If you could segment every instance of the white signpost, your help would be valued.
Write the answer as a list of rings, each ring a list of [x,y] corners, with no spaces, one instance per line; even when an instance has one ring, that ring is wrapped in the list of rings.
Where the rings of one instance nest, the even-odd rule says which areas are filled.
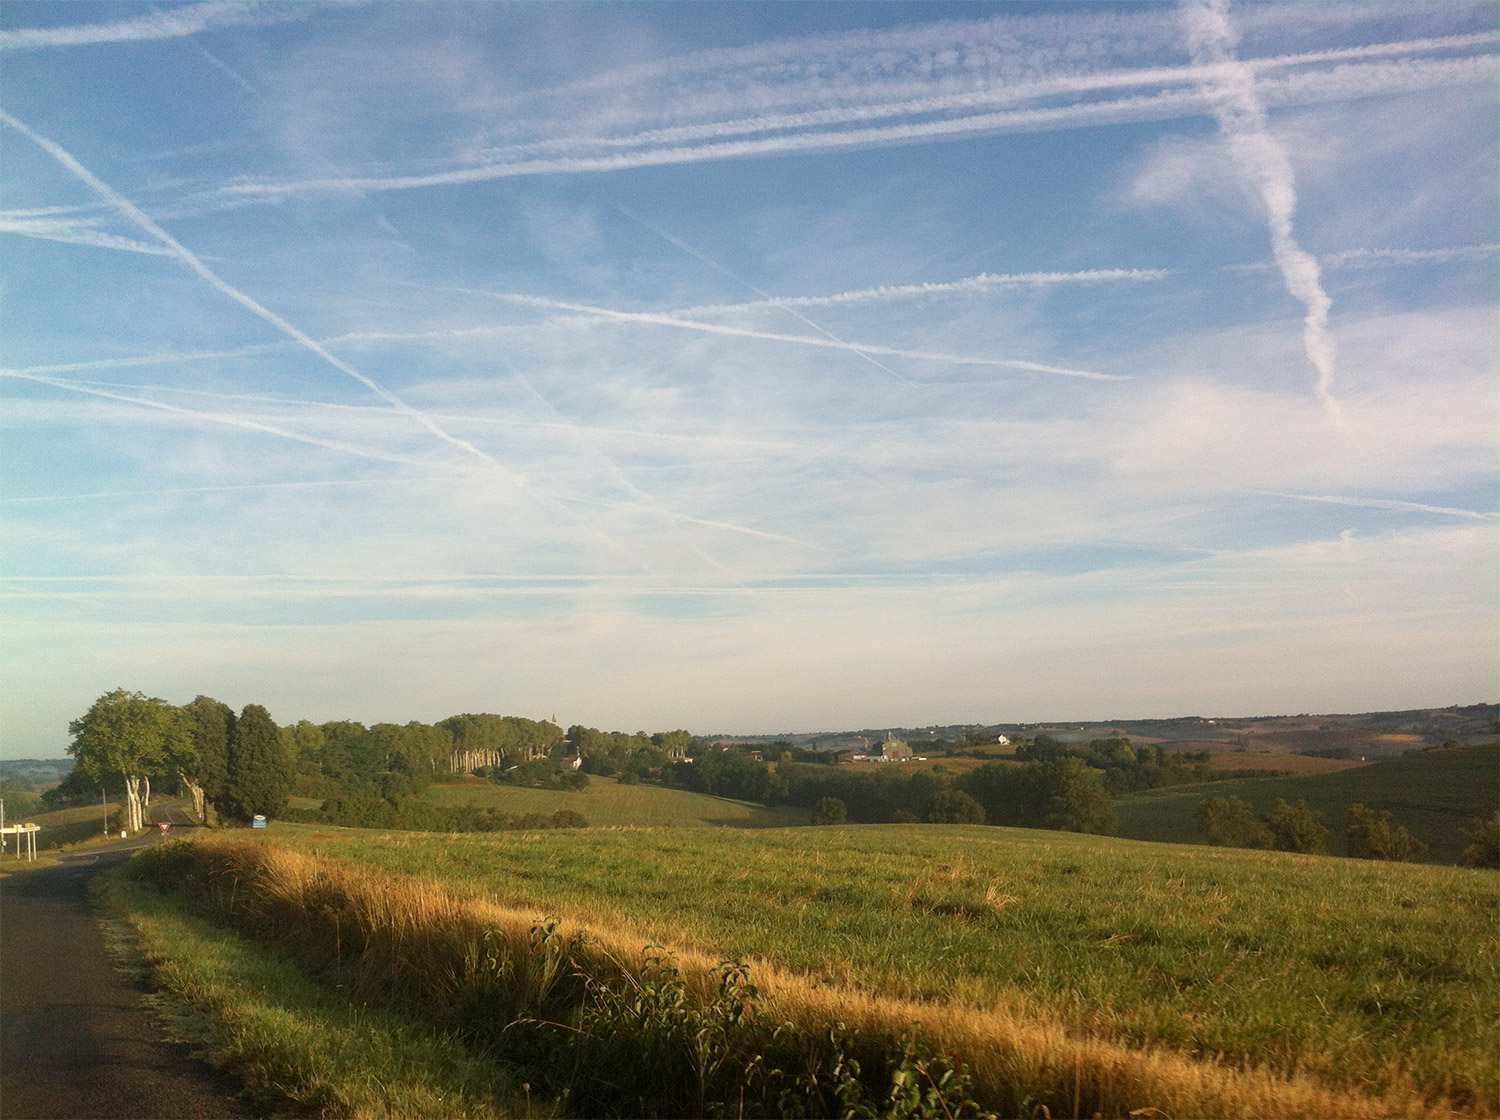
[[[32,861],[36,860],[36,835],[40,830],[40,826],[32,823],[17,825],[11,825],[0,827],[0,839],[14,834],[17,838],[17,859],[25,858]],[[0,852],[4,851],[4,845],[0,845]]]

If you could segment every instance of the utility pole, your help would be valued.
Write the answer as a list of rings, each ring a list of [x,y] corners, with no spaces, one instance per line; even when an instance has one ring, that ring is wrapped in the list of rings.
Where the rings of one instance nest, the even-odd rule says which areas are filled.
[[[107,795],[101,784],[101,810],[103,818],[103,833],[108,836],[109,830],[109,826],[107,804]]]

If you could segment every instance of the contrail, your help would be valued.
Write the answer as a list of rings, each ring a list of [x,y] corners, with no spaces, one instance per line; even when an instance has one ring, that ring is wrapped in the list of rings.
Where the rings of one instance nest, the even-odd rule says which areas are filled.
[[[1060,367],[1017,359],[986,358],[902,349],[838,339],[782,334],[676,317],[670,314],[622,311],[597,306],[528,295],[467,289],[457,289],[522,305],[569,311],[609,320],[666,326],[733,337],[751,338],[852,351],[856,353],[908,358],[952,364],[1000,368],[1011,368],[1078,378],[1107,381],[1130,380],[1128,376]],[[461,329],[453,333],[458,335],[476,333],[471,329]],[[896,374],[898,378],[913,385],[918,384]]]
[[[1383,509],[1407,512],[1429,513],[1474,520],[1489,521],[1500,519],[1500,513],[1489,513],[1451,507],[1447,507],[1390,499],[1361,498],[1325,495],[1315,495],[1256,490],[1251,492],[1267,496],[1308,502]]]
[[[620,487],[637,501],[624,502],[576,497],[564,497],[559,500],[603,506],[607,508],[626,508],[675,521],[732,531],[821,551],[827,550],[800,540],[732,523],[699,518],[669,510],[656,498],[635,485],[612,458],[584,437],[581,426],[562,413],[518,370],[507,366],[512,377],[551,414],[564,424],[574,440],[601,462]],[[711,566],[726,574],[731,574],[728,567],[687,538],[682,536],[683,544]]]
[[[635,214],[617,201],[612,200],[615,207],[633,221],[650,230],[687,254],[751,291],[768,303],[779,307],[841,348],[850,351],[894,378],[914,388],[916,383],[824,328],[793,308],[788,306],[721,264],[711,259],[658,225]]]
[[[170,249],[98,230],[89,225],[57,220],[0,217],[0,232],[43,240],[161,256],[172,256]]]
[[[1223,67],[1212,65],[1164,69],[1145,82],[1129,80],[1132,71],[1099,86],[1195,82],[1193,86],[1143,95],[1036,108],[994,110],[938,119],[830,130],[839,116],[890,117],[913,111],[887,105],[881,109],[816,110],[826,117],[806,121],[826,129],[744,138],[747,131],[805,127],[797,118],[777,119],[751,128],[727,122],[699,127],[708,143],[679,143],[664,147],[643,146],[670,133],[645,133],[622,140],[591,138],[519,146],[511,158],[429,173],[331,177],[285,182],[244,182],[227,184],[200,197],[229,205],[307,193],[398,190],[489,181],[507,177],[567,173],[592,173],[755,156],[856,148],[989,133],[1040,131],[1176,118],[1212,111],[1218,93],[1210,87],[1223,80]],[[1498,68],[1493,56],[1472,58],[1357,64],[1260,82],[1260,99],[1267,104],[1303,104],[1453,84],[1492,82]],[[1040,97],[1048,91],[1039,88],[1034,92],[1012,94],[1008,91],[920,102],[923,113],[939,112],[950,101],[973,100],[975,107]],[[1256,71],[1275,69],[1282,59],[1233,61],[1253,78]],[[1443,40],[1421,40],[1410,46],[1438,49]],[[1061,94],[1086,92],[1081,82],[1075,82]],[[531,155],[560,147],[562,155]],[[1308,58],[1329,57],[1336,52],[1320,52]],[[1378,48],[1353,48],[1368,55]],[[636,145],[636,150],[608,151]]]
[[[826,547],[781,534],[756,529],[735,523],[702,518],[677,512],[655,503],[628,502],[615,500],[564,495],[559,497],[559,501],[623,509],[645,513],[675,521],[739,533],[822,552],[832,551]],[[730,569],[689,544],[694,550],[726,574],[730,574]]]
[[[1304,348],[1317,374],[1315,393],[1330,417],[1339,422],[1339,410],[1331,392],[1335,369],[1335,347],[1327,328],[1331,301],[1322,287],[1317,259],[1299,246],[1293,232],[1296,195],[1294,174],[1285,150],[1269,133],[1265,108],[1257,94],[1254,69],[1234,58],[1237,35],[1229,21],[1226,0],[1198,0],[1182,8],[1189,50],[1196,62],[1217,66],[1222,76],[1210,89],[1213,111],[1234,163],[1256,188],[1268,215],[1273,254],[1289,293],[1305,306]]]
[[[309,489],[350,486],[390,486],[389,480],[380,478],[354,479],[297,480],[275,482],[156,488],[139,490],[85,492],[81,493],[16,497],[0,497],[0,504],[28,504],[163,496],[185,494],[291,489]]]
[[[148,15],[107,23],[0,31],[0,50],[17,50],[111,43],[148,41],[187,37],[216,26],[257,26],[296,20],[306,16],[294,7],[271,6],[254,0],[211,0],[165,12],[155,11]]]
[[[42,375],[114,368],[124,368],[228,358],[244,357],[291,349],[297,344],[290,342],[275,342],[225,350],[212,351],[170,352],[151,355],[88,360],[79,362],[26,367],[15,369],[0,369],[0,373],[24,375]]]
[[[286,429],[237,416],[190,409],[151,399],[130,396],[59,379],[6,370],[0,372],[0,376],[30,381],[83,394],[159,410],[193,419],[270,434],[293,441],[366,459],[431,468],[433,463],[415,458],[384,453],[337,441],[308,436]]]
[[[484,149],[480,154],[481,163],[543,154],[567,155],[571,149],[659,146],[706,140],[721,140],[764,133],[844,125],[885,119],[989,109],[1049,98],[1086,95],[1135,87],[1203,85],[1219,77],[1214,65],[1191,64],[1110,70],[1091,74],[1073,73],[1021,82],[994,82],[976,74],[968,76],[975,88],[970,91],[891,99],[872,99],[872,92],[856,84],[849,89],[849,98],[863,103],[755,115],[643,130],[623,135],[551,138]],[[1317,64],[1355,61],[1401,54],[1421,54],[1491,45],[1500,40],[1496,33],[1476,33],[1241,60],[1259,74]],[[820,82],[819,93],[826,98],[831,95]],[[763,81],[757,90],[767,92]],[[770,91],[785,96],[783,89]]]
[[[1456,260],[1478,260],[1500,253],[1500,243],[1485,243],[1474,245],[1428,249],[1374,248],[1351,249],[1322,256],[1321,261],[1326,268],[1364,268],[1426,263],[1438,263]]]
[[[536,326],[559,327],[599,319],[650,324],[729,336],[752,338],[817,347],[864,350],[872,354],[947,364],[1013,369],[1093,380],[1130,380],[1129,376],[1055,366],[1018,359],[1002,359],[903,349],[858,342],[837,343],[821,338],[761,331],[678,317],[682,313],[631,312],[516,293],[498,292],[461,287],[443,287],[451,291],[484,296],[520,305],[575,312],[575,316],[531,325],[448,328],[430,331],[369,331],[351,332],[318,340],[324,348],[342,343],[417,341],[491,337],[498,334],[534,330]],[[174,352],[25,367],[0,372],[40,375],[246,357],[286,350],[298,343],[285,341],[214,351]]]
[[[316,341],[221,278],[148,216],[94,175],[57,143],[35,132],[0,108],[0,120],[33,141],[89,187],[99,197],[165,245],[176,259],[214,288],[262,319],[336,369],[357,381],[445,442],[485,462],[516,485],[526,485],[527,480],[469,442],[448,433],[424,414],[337,357]]]
[[[1172,274],[1170,269],[1098,269],[1072,272],[1039,272],[1004,274],[982,274],[954,281],[884,286],[819,296],[784,297],[734,304],[700,305],[672,311],[675,316],[715,313],[734,313],[772,307],[831,306],[955,293],[983,291],[999,287],[1039,287],[1071,283],[1099,283],[1118,280],[1142,282],[1160,280]]]
[[[252,94],[258,94],[256,88],[235,69],[205,48],[200,45],[199,50],[206,60],[223,73],[245,91]]]

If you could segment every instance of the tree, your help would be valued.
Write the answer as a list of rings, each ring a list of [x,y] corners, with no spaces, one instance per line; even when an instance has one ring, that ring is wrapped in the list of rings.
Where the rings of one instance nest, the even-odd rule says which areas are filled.
[[[679,760],[687,757],[692,748],[692,734],[683,728],[674,731],[654,733],[651,737],[651,742],[656,747],[670,760]]]
[[[1405,826],[1394,823],[1390,811],[1378,813],[1359,803],[1349,805],[1349,817],[1346,834],[1349,857],[1394,861],[1406,861],[1424,852],[1427,846],[1413,836]]]
[[[256,814],[276,816],[284,811],[294,778],[292,762],[286,753],[275,725],[264,706],[246,705],[234,726],[234,733],[230,742],[228,774],[223,806],[230,815],[246,820]]]
[[[824,797],[819,800],[812,815],[811,823],[815,825],[839,825],[844,824],[847,818],[847,807],[841,799]]]
[[[1461,860],[1466,866],[1500,868],[1500,811],[1496,811],[1492,816],[1475,820],[1471,834],[1471,840],[1462,853]]]
[[[186,745],[168,761],[193,800],[194,812],[200,821],[206,821],[205,801],[215,801],[223,795],[228,769],[228,747],[235,719],[233,710],[221,702],[206,696],[200,695],[182,709],[187,726]]]
[[[78,767],[102,788],[109,777],[118,774],[122,780],[126,799],[124,819],[129,831],[139,831],[143,826],[144,810],[149,803],[151,774],[160,773],[170,751],[182,750],[181,740],[187,736],[186,722],[176,708],[161,699],[117,689],[97,699],[84,716],[68,725],[74,740],[67,749],[77,760]]]
[[[1273,838],[1273,846],[1278,850],[1314,854],[1326,854],[1327,830],[1301,799],[1294,806],[1282,799],[1277,799],[1276,804],[1267,822]]]
[[[985,820],[985,810],[972,796],[960,790],[950,789],[935,793],[927,803],[925,818],[929,823],[959,824],[983,824]]]
[[[1044,827],[1062,830],[1107,835],[1114,831],[1116,820],[1113,804],[1106,789],[1103,773],[1086,765],[1081,759],[1069,757],[1041,765],[1041,788],[1047,799],[1047,810],[1043,821]]]
[[[1249,804],[1237,797],[1217,797],[1200,802],[1195,814],[1196,818],[1210,845],[1244,848],[1271,848],[1273,841],[1271,830],[1265,823],[1257,818]]]
[[[322,754],[325,740],[322,728],[306,720],[302,720],[297,723],[279,729],[284,749],[292,760],[294,769],[299,778],[313,778],[322,774]]]

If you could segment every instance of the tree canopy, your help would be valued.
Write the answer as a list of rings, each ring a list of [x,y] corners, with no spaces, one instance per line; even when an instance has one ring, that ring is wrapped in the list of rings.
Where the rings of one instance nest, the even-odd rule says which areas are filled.
[[[70,723],[69,729],[73,739],[68,749],[80,769],[101,787],[116,774],[123,780],[126,797],[126,826],[133,832],[143,827],[145,809],[149,802],[150,775],[162,772],[172,754],[181,754],[189,749],[188,723],[181,710],[160,699],[118,688],[96,700],[83,717]]]
[[[294,779],[293,762],[284,748],[276,726],[263,706],[248,704],[235,723],[229,751],[228,777],[221,808],[230,815],[246,820],[257,813],[275,817],[284,811]]]

